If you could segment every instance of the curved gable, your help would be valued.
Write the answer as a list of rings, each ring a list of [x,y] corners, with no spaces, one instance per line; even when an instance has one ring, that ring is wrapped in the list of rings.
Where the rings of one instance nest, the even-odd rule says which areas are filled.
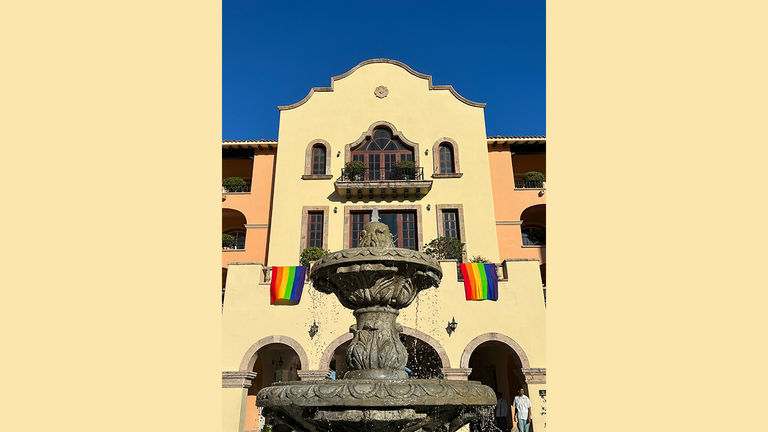
[[[284,106],[277,106],[280,111],[296,108],[307,102],[315,92],[333,92],[334,88],[334,83],[339,80],[344,79],[362,67],[370,64],[381,63],[391,64],[402,68],[414,76],[428,81],[428,86],[429,90],[448,90],[460,101],[470,106],[482,108],[485,108],[486,104],[471,101],[463,97],[450,85],[433,85],[431,75],[423,74],[416,71],[405,64],[396,60],[386,59],[370,59],[360,63],[345,73],[331,78],[331,87],[313,87],[305,98],[300,101],[290,105]]]

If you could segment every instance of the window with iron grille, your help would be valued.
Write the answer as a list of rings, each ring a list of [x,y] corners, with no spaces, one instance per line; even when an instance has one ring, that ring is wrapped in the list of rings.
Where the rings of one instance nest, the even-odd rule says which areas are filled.
[[[323,212],[308,212],[308,224],[307,247],[316,247],[323,248],[323,220],[324,216]]]
[[[453,149],[451,145],[447,143],[441,143],[439,149],[440,173],[446,174],[455,172],[454,163]]]
[[[443,237],[449,237],[456,238],[460,240],[459,228],[458,223],[458,210],[454,209],[447,210],[443,210]]]
[[[320,144],[314,144],[312,152],[312,174],[319,174],[321,175],[326,173],[326,147]]]

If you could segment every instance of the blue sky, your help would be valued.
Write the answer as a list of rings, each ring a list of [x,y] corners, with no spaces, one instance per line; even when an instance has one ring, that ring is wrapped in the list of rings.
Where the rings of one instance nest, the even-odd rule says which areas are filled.
[[[331,77],[342,74],[364,60],[372,58],[388,58],[401,61],[419,72],[432,75],[434,85],[452,85],[466,99],[485,103],[487,135],[545,135],[545,0],[477,1],[473,2],[431,1],[341,1],[319,2],[223,0],[223,139],[277,139],[279,117],[278,105],[288,105],[303,99],[312,87],[329,87]]]

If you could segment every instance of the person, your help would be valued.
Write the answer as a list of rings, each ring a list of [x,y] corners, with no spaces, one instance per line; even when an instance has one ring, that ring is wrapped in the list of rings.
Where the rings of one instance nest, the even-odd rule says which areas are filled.
[[[509,404],[503,397],[502,392],[496,392],[497,400],[496,406],[494,411],[494,415],[495,421],[497,428],[504,432],[508,432],[508,417],[510,409]]]
[[[524,388],[520,387],[518,391],[518,396],[515,397],[513,402],[515,409],[514,419],[517,423],[518,429],[521,432],[528,432],[531,421],[531,403],[529,398],[524,393]]]

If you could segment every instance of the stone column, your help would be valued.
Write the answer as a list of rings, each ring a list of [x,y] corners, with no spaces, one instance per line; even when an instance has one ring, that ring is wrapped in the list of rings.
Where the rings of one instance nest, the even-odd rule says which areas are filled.
[[[468,377],[473,370],[470,368],[440,368],[445,380],[468,380]]]
[[[249,371],[223,371],[222,376],[222,412],[223,432],[242,432],[244,428],[246,401],[248,390],[252,384],[252,380],[256,378],[257,373]]]

